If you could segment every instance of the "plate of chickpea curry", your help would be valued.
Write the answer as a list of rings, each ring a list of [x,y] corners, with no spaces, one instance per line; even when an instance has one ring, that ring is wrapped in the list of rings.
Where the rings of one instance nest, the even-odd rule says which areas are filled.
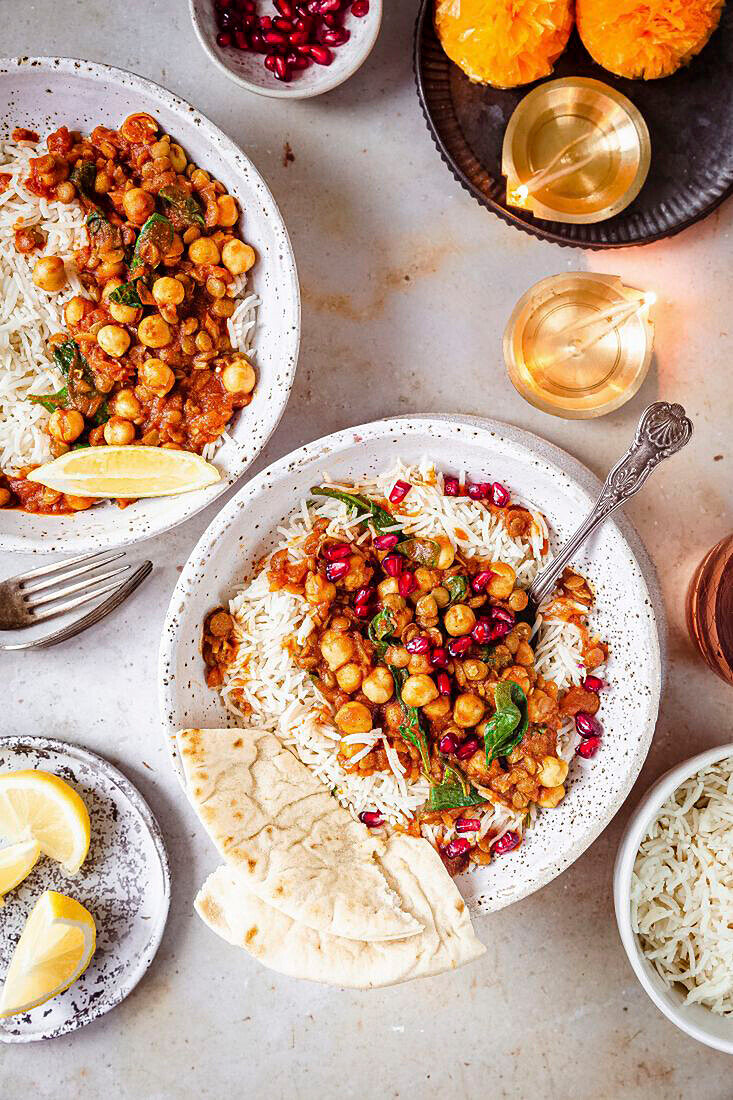
[[[105,67],[69,62],[46,63],[45,75],[16,63],[20,94],[9,104],[0,135],[0,282],[3,292],[0,345],[0,540],[45,535],[58,536],[57,545],[129,541],[162,530],[204,505],[245,470],[275,426],[287,399],[297,358],[299,304],[294,265],[285,230],[268,190],[242,153],[206,120],[153,84]],[[70,83],[75,93],[66,116],[59,102],[53,125],[26,125],[39,77],[61,96]],[[192,493],[188,501],[167,502],[135,503],[139,498]],[[0,89],[10,81],[10,62],[0,64]],[[99,109],[86,102],[96,93]],[[122,112],[132,100],[140,109]]]
[[[610,525],[578,567],[568,568],[535,623],[527,620],[527,588],[553,548],[583,514],[582,490],[502,432],[463,427],[487,447],[470,446],[448,422],[416,420],[357,428],[290,456],[285,477],[299,481],[290,512],[276,519],[277,537],[264,554],[254,556],[236,591],[214,608],[199,595],[202,691],[216,694],[241,725],[268,729],[296,753],[354,818],[375,834],[407,833],[432,845],[468,900],[495,909],[546,882],[591,842],[620,803],[643,761],[656,714],[659,658],[654,619],[643,578],[622,535]],[[368,447],[371,434],[384,461],[367,475],[336,446],[336,462],[331,463],[332,440],[342,440],[344,453]],[[644,605],[639,663],[619,612],[619,601]],[[262,523],[256,501],[263,486],[239,494]],[[168,694],[169,711],[191,719],[187,703]],[[621,586],[609,563],[608,552],[624,561]],[[280,501],[286,490],[275,471],[269,480]],[[455,450],[469,451],[456,467]],[[222,518],[217,539],[233,519]],[[388,432],[407,437],[385,443]]]

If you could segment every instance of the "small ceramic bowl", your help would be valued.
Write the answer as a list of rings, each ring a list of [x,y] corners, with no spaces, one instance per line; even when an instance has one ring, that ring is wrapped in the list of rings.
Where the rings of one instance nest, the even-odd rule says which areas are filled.
[[[296,74],[290,83],[282,83],[264,66],[264,55],[229,47],[220,47],[216,41],[218,31],[214,9],[214,0],[189,0],[189,8],[195,31],[203,48],[215,65],[242,88],[260,95],[286,99],[304,99],[320,95],[341,85],[360,68],[369,55],[376,41],[381,26],[383,6],[382,0],[370,0],[370,10],[366,16],[358,18],[348,14],[343,24],[352,34],[347,44],[333,49],[333,62],[328,66],[314,65]]]
[[[702,1005],[684,1005],[684,996],[679,990],[668,986],[644,955],[637,937],[632,929],[630,896],[632,872],[640,844],[661,808],[676,788],[697,772],[720,760],[733,755],[733,743],[711,749],[685,761],[662,776],[646,794],[632,815],[620,844],[614,870],[614,899],[617,923],[623,945],[635,974],[645,991],[660,1011],[681,1030],[701,1043],[729,1054],[733,1054],[733,1019],[715,1014]]]

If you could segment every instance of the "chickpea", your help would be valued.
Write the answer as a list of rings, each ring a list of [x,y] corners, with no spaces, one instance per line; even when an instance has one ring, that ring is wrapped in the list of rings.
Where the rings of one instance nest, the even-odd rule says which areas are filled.
[[[415,610],[417,619],[432,623],[437,621],[438,613],[438,605],[432,594],[428,594],[418,599]]]
[[[117,325],[106,325],[101,328],[97,334],[97,342],[102,349],[109,355],[115,358],[119,358],[125,354],[129,348],[130,344],[130,337],[127,330]]]
[[[468,680],[483,681],[487,678],[489,672],[488,665],[483,661],[476,659],[468,659],[463,662],[463,670]]]
[[[138,419],[142,413],[142,407],[133,390],[128,388],[117,392],[112,401],[111,404],[114,415],[132,421]]]
[[[227,242],[222,249],[221,259],[223,264],[232,275],[239,275],[247,272],[254,264],[256,260],[255,250],[236,238]]]
[[[219,249],[215,241],[209,237],[199,237],[190,244],[188,248],[188,254],[190,259],[194,264],[201,265],[217,265],[220,261],[220,254]]]
[[[512,665],[502,673],[501,680],[515,682],[527,696],[529,694],[531,686],[529,676],[526,669],[522,666]]]
[[[378,665],[364,680],[361,686],[363,692],[369,701],[375,704],[386,704],[394,693],[394,682],[391,674],[388,669]]]
[[[455,550],[450,540],[445,535],[437,535],[434,540],[439,545],[439,555],[435,566],[439,569],[447,569],[452,565],[455,558]]]
[[[64,317],[66,324],[72,327],[78,325],[85,315],[88,309],[92,307],[92,303],[89,300],[77,295],[71,298],[64,307]]]
[[[415,571],[415,579],[420,589],[425,592],[429,592],[435,584],[438,578],[435,575],[433,571],[423,566],[419,566]]]
[[[569,768],[568,763],[560,758],[548,755],[543,757],[541,766],[538,777],[540,784],[544,787],[552,788],[563,784],[567,776]]]
[[[64,204],[72,203],[76,196],[76,189],[72,183],[68,181],[57,184],[55,196],[56,200]]]
[[[171,143],[168,151],[168,155],[171,163],[171,166],[176,173],[184,173],[187,163],[187,158],[181,146],[176,143]]]
[[[451,597],[448,589],[442,586],[438,586],[432,589],[431,596],[435,601],[438,608],[442,608],[447,607],[450,602]]]
[[[58,256],[41,257],[35,264],[32,277],[35,285],[41,289],[53,293],[57,293],[66,285],[67,279],[63,261]]]
[[[361,687],[363,674],[360,666],[355,663],[350,662],[338,669],[336,673],[336,680],[341,690],[349,694],[356,692]]]
[[[350,702],[345,704],[336,712],[335,721],[339,729],[345,734],[368,733],[372,728],[372,720],[370,711],[364,704],[357,702]]]
[[[139,320],[141,312],[139,308],[134,307],[113,301],[107,301],[107,307],[113,319],[121,324],[134,324]]]
[[[100,171],[96,173],[94,185],[95,193],[102,194],[108,193],[112,186],[112,179],[106,171]]]
[[[526,667],[533,666],[535,658],[534,652],[527,642],[521,640],[514,658],[516,664]]]
[[[525,610],[528,604],[528,595],[524,590],[516,589],[509,597],[508,602],[510,607],[513,611],[517,612]]]
[[[342,740],[339,745],[339,752],[342,757],[349,759],[354,756],[365,747],[364,744],[357,741],[352,743]]]
[[[183,285],[175,278],[167,276],[163,276],[155,280],[152,287],[152,293],[155,300],[158,305],[178,305],[183,301],[185,294]]]
[[[410,674],[415,675],[429,673],[433,667],[427,654],[411,654],[409,662],[407,667]]]
[[[386,663],[397,668],[405,668],[408,666],[411,654],[402,646],[390,646],[385,653],[385,658]]]
[[[223,298],[226,293],[226,283],[221,279],[214,276],[209,276],[206,281],[206,289],[208,294],[213,298],[218,300]]]
[[[378,595],[382,600],[389,595],[396,595],[399,590],[399,583],[397,578],[388,577],[377,586]]]
[[[328,630],[321,636],[320,647],[323,658],[331,671],[335,672],[352,659],[355,651],[354,642],[349,635]]]
[[[312,604],[329,603],[335,599],[336,593],[336,586],[331,582],[322,577],[318,573],[309,572],[306,577],[304,588],[306,599]]]
[[[65,505],[74,511],[79,511],[86,510],[93,506],[96,502],[94,498],[80,496],[69,494],[65,494]]]
[[[225,611],[221,610],[214,613],[208,621],[208,632],[217,638],[222,638],[227,636],[232,629],[234,621],[231,616]]]
[[[453,719],[456,725],[464,729],[477,725],[481,720],[485,711],[485,705],[482,699],[472,693],[461,693],[455,700],[453,711]]]
[[[492,576],[487,589],[490,596],[496,599],[505,599],[510,596],[514,588],[516,580],[516,574],[514,569],[508,564],[501,562],[492,562],[489,567],[493,575]]]
[[[404,723],[405,717],[403,708],[400,703],[395,701],[387,704],[384,709],[384,725],[391,729],[398,729]]]
[[[368,582],[370,574],[365,561],[359,554],[353,554],[347,559],[349,566],[349,571],[342,580],[343,587],[349,591],[354,591],[363,586]]]
[[[433,680],[428,674],[409,675],[402,688],[402,697],[406,706],[422,707],[438,698],[439,692]]]
[[[230,393],[249,393],[253,390],[256,380],[256,374],[250,363],[243,356],[239,356],[225,367],[221,376],[223,387]]]
[[[48,424],[48,432],[57,442],[68,444],[74,442],[84,431],[85,423],[84,418],[80,412],[75,409],[56,409],[50,416]]]
[[[428,719],[433,720],[438,720],[446,717],[450,712],[451,707],[450,700],[446,697],[440,697],[434,701],[423,706],[423,712]]]
[[[0,508],[6,507],[11,501],[12,496],[9,490],[5,488],[0,488]]]
[[[555,808],[565,796],[565,789],[564,785],[558,785],[550,788],[542,787],[537,798],[537,804],[543,808]]]
[[[141,188],[135,187],[123,193],[123,206],[127,219],[136,226],[142,226],[155,210],[155,197]]]
[[[232,196],[228,195],[223,195],[218,197],[217,201],[218,215],[218,224],[229,229],[237,223],[239,215],[236,202]]]
[[[444,620],[445,629],[453,636],[459,636],[468,635],[474,627],[476,622],[476,617],[472,609],[465,604],[457,603],[447,609]]]
[[[135,430],[134,426],[130,421],[117,416],[112,416],[107,422],[104,427],[104,438],[106,443],[110,446],[125,446],[131,443],[135,437]]]
[[[138,369],[139,381],[148,389],[158,396],[165,396],[172,388],[175,383],[175,376],[173,370],[161,360],[156,358],[147,358]]]
[[[146,346],[156,348],[160,348],[170,344],[172,337],[171,329],[165,320],[156,314],[143,318],[138,327],[137,334],[140,342]]]

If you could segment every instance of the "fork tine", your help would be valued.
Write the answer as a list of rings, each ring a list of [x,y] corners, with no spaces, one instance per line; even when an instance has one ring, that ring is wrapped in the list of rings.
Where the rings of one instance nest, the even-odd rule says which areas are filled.
[[[122,582],[117,580],[100,587],[95,586],[94,590],[90,589],[80,595],[61,603],[54,602],[36,615],[35,611],[31,610],[33,624],[59,616],[73,610],[118,588]]]
[[[66,573],[67,570],[76,565],[87,566],[91,568],[105,565],[124,556],[124,551],[116,551],[106,550],[91,554],[86,554],[56,562],[49,566],[44,565],[11,579],[19,585],[25,586],[29,580],[54,576],[60,573]],[[34,591],[47,586],[43,585],[34,585],[26,591]],[[77,574],[80,570],[77,570],[72,576]]]
[[[33,598],[38,589],[33,589],[31,597],[24,602],[30,612],[37,608],[65,598],[83,590],[87,590],[107,579],[117,576],[131,569],[131,564],[129,563],[116,569],[86,577],[62,588],[46,591],[47,586],[43,586],[45,592],[37,599]]]

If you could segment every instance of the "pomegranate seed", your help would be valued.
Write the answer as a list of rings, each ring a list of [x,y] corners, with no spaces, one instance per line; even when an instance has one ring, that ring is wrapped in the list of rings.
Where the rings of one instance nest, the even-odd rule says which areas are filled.
[[[288,45],[288,38],[280,32],[275,30],[271,30],[263,33],[263,40],[269,47],[283,48]]]
[[[312,33],[313,25],[313,21],[310,16],[299,16],[295,21],[295,28],[299,31],[303,31],[308,34]]]
[[[455,822],[455,828],[457,833],[473,832],[478,831],[481,823],[479,819],[470,819],[460,817]]]
[[[384,817],[380,813],[371,811],[365,811],[359,814],[359,819],[369,828],[376,828],[384,824]]]
[[[216,38],[217,45],[223,48],[229,47],[231,44],[231,35],[225,31],[221,31]]]
[[[460,496],[460,485],[458,477],[446,476],[444,479],[444,489],[443,491],[445,496]],[[352,14],[353,12],[353,6],[352,8]]]
[[[320,41],[327,46],[338,47],[344,45],[350,38],[350,33],[347,29],[338,27],[327,31],[323,31],[320,36]]]
[[[336,561],[328,564],[326,568],[326,576],[329,581],[335,581],[340,579],[347,575],[350,571],[350,566],[348,561]]]
[[[307,45],[309,42],[309,32],[302,30],[293,30],[288,36],[290,44],[295,47]]]
[[[583,687],[587,690],[596,693],[601,692],[606,686],[604,681],[599,677],[592,675],[588,675],[583,682]]]
[[[294,26],[292,21],[281,17],[274,18],[274,27],[281,32],[287,35],[294,31]]]
[[[374,598],[375,594],[374,588],[370,586],[364,586],[357,591],[355,597],[355,604],[357,605],[368,603]]]
[[[328,47],[317,44],[311,44],[308,48],[309,55],[317,64],[325,66],[330,65],[333,59],[333,55]]]
[[[449,655],[453,657],[459,656],[465,653],[472,646],[472,640],[470,636],[461,636],[463,637],[455,638],[450,640],[447,647]]]
[[[310,58],[294,53],[288,53],[287,59],[292,68],[300,71],[308,68],[312,64]]]
[[[351,549],[348,544],[341,542],[325,547],[323,553],[326,560],[331,561],[343,560],[347,558],[351,555]]]
[[[494,574],[492,570],[487,569],[482,571],[475,575],[471,582],[472,590],[477,593],[483,592],[485,590]]]
[[[588,713],[583,711],[576,713],[575,720],[576,728],[581,737],[590,738],[599,735],[600,731],[599,725],[594,717]]]
[[[276,54],[269,54],[265,57],[264,64],[269,71],[274,72],[275,68]]]
[[[280,14],[282,16],[289,19],[293,19],[295,12],[295,7],[291,0],[273,0],[274,5]]]
[[[363,619],[371,618],[373,610],[370,604],[364,603],[366,604],[359,604],[354,607],[354,613],[358,618]]]
[[[488,644],[490,640],[492,627],[488,620],[484,619],[480,619],[475,625],[470,636],[477,644],[482,645]]]
[[[501,621],[500,621],[493,624],[490,630],[489,639],[490,643],[499,640],[509,634],[512,628],[511,624]]]
[[[237,31],[234,33],[235,45],[237,49],[244,50],[249,49],[249,44],[246,35],[243,31]]]
[[[417,635],[405,643],[405,648],[409,653],[416,654],[422,654],[427,653],[430,647],[430,639],[425,635]]]
[[[216,7],[219,9],[226,9],[230,7],[232,0],[217,0]]]
[[[417,582],[414,573],[408,571],[399,576],[398,587],[399,594],[404,598],[406,597],[417,588]]]
[[[376,550],[391,550],[399,543],[399,536],[395,534],[384,534],[373,539],[373,545]]]
[[[441,753],[448,755],[456,752],[458,745],[456,740],[451,734],[446,734],[440,739],[438,747]]]
[[[505,854],[515,849],[521,843],[521,836],[516,832],[509,830],[502,835],[491,847],[492,854],[499,855]]]
[[[491,483],[469,483],[466,488],[467,495],[473,500],[478,501],[484,500],[489,497],[491,489]]]
[[[364,18],[369,12],[370,5],[368,0],[355,0],[351,7],[351,14],[358,18]]]
[[[269,48],[264,42],[262,35],[259,31],[253,31],[250,38],[250,45],[255,52],[269,54]]]
[[[440,695],[445,696],[449,696],[451,693],[451,681],[449,676],[446,672],[442,672],[437,675],[436,680],[437,687]]]
[[[470,842],[464,838],[458,837],[452,841],[445,847],[444,851],[447,857],[452,859],[466,854],[470,850],[471,846]]]
[[[244,13],[248,14],[252,14],[255,12],[256,8],[255,0],[238,0],[238,6]]]
[[[404,558],[398,554],[388,554],[383,560],[381,564],[385,573],[394,578],[398,577],[402,574],[404,566]]]
[[[513,626],[515,621],[515,616],[512,611],[499,607],[492,607],[490,610],[491,619],[495,622],[503,622]]]
[[[492,484],[491,489],[491,499],[494,505],[500,507],[506,506],[510,500],[510,493],[504,486],[497,482]]]
[[[263,16],[259,18],[259,25],[262,32],[270,31],[272,29],[273,23],[272,17],[268,16]]]
[[[601,739],[597,736],[591,736],[580,742],[575,751],[578,756],[585,759],[590,759],[596,754],[601,744]]]
[[[341,10],[341,0],[318,0],[317,13],[321,15]]]
[[[341,13],[328,13],[321,15],[323,26],[321,31],[321,35],[325,34],[325,29],[337,29],[342,27],[342,17]]]
[[[461,744],[456,753],[457,758],[460,760],[468,760],[479,749],[479,741],[474,737],[470,737]]]
[[[443,647],[436,647],[431,650],[430,658],[431,664],[435,667],[444,667],[447,663],[448,655],[446,649]]]
[[[398,480],[395,484],[389,496],[390,503],[396,504],[404,500],[412,487],[410,483],[400,480]]]

